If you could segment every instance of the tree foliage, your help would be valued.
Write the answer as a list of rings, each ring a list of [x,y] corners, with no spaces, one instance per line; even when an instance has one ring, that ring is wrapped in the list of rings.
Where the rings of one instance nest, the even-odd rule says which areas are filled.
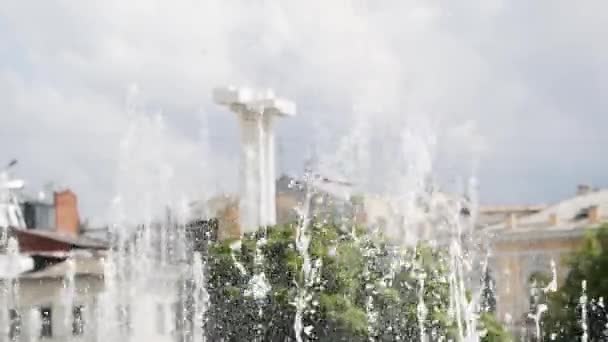
[[[306,290],[307,309],[302,316],[304,331],[313,339],[323,341],[367,341],[373,338],[378,341],[419,340],[421,329],[433,340],[454,337],[455,322],[449,313],[449,291],[447,262],[442,252],[422,245],[411,249],[396,248],[387,243],[379,234],[366,234],[362,231],[352,232],[342,231],[339,226],[324,224],[312,224],[309,230],[311,239],[309,251],[314,271],[307,284],[303,274],[304,260],[294,245],[296,230],[291,226],[276,226],[244,237],[239,241],[225,241],[211,246],[206,260],[210,301],[205,330],[209,340],[239,341],[248,340],[279,341],[295,341],[294,323],[296,315],[295,300]],[[499,338],[506,335],[498,323],[488,314],[483,320],[487,331],[485,341],[507,341]],[[267,284],[269,292],[262,296],[255,296],[256,288],[263,290]]]
[[[507,331],[503,325],[498,322],[494,314],[490,312],[482,312],[479,319],[480,323],[480,327],[483,331],[481,339],[481,342],[511,342],[512,338],[508,331]]]
[[[480,298],[480,311],[487,313],[495,313],[496,309],[496,301],[495,292],[496,290],[494,280],[490,268],[486,267],[483,273],[482,278],[482,284]]]
[[[580,249],[574,253],[565,261],[570,270],[563,285],[556,292],[548,294],[548,311],[543,320],[546,341],[575,341],[580,339],[583,334],[583,321],[587,326],[588,341],[605,341],[607,334],[608,312],[604,302],[608,293],[608,224],[597,229],[589,230]],[[583,291],[583,281],[586,285],[587,290]],[[584,319],[583,312],[587,312]]]

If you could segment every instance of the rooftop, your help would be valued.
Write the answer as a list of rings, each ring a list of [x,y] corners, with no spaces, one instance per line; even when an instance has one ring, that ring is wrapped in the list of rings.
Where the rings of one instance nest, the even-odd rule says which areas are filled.
[[[583,233],[585,228],[590,228],[597,227],[608,220],[608,189],[598,190],[580,193],[573,197],[558,202],[548,206],[543,209],[533,213],[515,218],[508,218],[498,223],[488,226],[487,230],[496,234],[496,238],[513,238],[517,235],[525,236],[525,238],[531,238],[535,236],[547,236],[551,235],[568,236],[577,236]]]
[[[77,236],[56,231],[34,229],[13,229],[12,232],[16,235],[18,239],[25,237],[37,237],[43,239],[50,240],[68,245],[74,248],[81,249],[107,249],[108,245],[106,242],[93,238],[81,235]]]

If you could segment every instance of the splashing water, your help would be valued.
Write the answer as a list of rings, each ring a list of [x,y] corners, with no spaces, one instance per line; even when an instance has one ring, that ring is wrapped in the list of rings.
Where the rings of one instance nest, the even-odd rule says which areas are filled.
[[[238,259],[236,253],[238,253],[241,249],[242,244],[241,240],[237,240],[231,244],[230,243],[231,257],[235,265],[239,271],[243,276],[247,275],[247,272],[244,266]]]
[[[194,299],[192,326],[182,325],[182,332],[194,341],[205,341],[205,326],[208,307],[207,278],[204,256],[197,252],[192,255],[192,260],[186,260],[186,248],[180,244],[184,239],[183,226],[168,221],[158,225],[157,216],[165,210],[164,203],[154,203],[154,199],[166,197],[171,201],[177,197],[170,192],[172,169],[163,165],[154,167],[155,174],[140,180],[150,165],[144,162],[139,165],[137,151],[141,151],[141,147],[150,148],[134,126],[123,143],[124,153],[120,173],[133,176],[122,183],[133,182],[135,177],[144,184],[141,188],[125,185],[125,191],[119,197],[116,221],[112,226],[113,246],[104,260],[104,291],[99,295],[97,318],[100,323],[98,335],[108,340],[141,340],[156,341],[162,339],[155,336],[151,340],[146,317],[149,307],[146,303],[167,295],[167,302],[177,301],[177,285],[160,276],[175,271],[169,268],[175,267],[179,276],[184,262],[188,262],[194,285],[191,291]],[[426,141],[409,132],[402,138],[417,155],[403,170],[404,174],[391,194],[391,203],[395,214],[388,229],[400,236],[403,245],[408,246],[434,236],[430,232],[418,230],[420,219],[419,200],[430,204],[430,211],[447,222],[440,225],[441,233],[448,233],[450,299],[460,341],[477,341],[475,312],[470,308],[474,305],[467,300],[465,279],[470,267],[471,257],[463,243],[467,232],[458,219],[459,205],[451,206],[430,196],[425,188],[431,162],[425,146]],[[305,326],[304,320],[313,298],[312,289],[322,266],[310,254],[312,215],[310,207],[314,193],[314,185],[312,179],[308,183],[306,196],[299,213],[300,219],[296,231],[295,247],[302,258],[301,278],[297,279],[298,289],[294,303],[296,310],[292,327],[298,342],[314,338],[312,326]],[[261,250],[267,241],[264,236],[257,241],[254,265],[255,273],[249,281],[249,296],[258,301],[265,299],[272,289],[262,269],[265,262]],[[430,340],[425,325],[432,309],[425,302],[425,277],[420,275],[418,279],[416,312],[420,341]],[[64,307],[73,307],[76,287],[74,261],[68,258],[62,298]],[[366,305],[368,331],[372,337],[377,333],[377,314],[373,296],[368,296]],[[35,308],[29,314],[29,335],[30,341],[37,341],[40,334],[40,312]],[[242,275],[249,274],[235,253],[242,247],[239,240],[231,246],[231,258]],[[144,125],[151,125],[155,133],[150,140],[161,140],[162,121],[144,121]],[[584,312],[581,324],[584,330],[583,341],[587,340],[585,283],[583,283],[582,307]],[[392,265],[384,285],[390,287],[395,277]],[[540,336],[538,321],[546,308],[539,306],[536,317],[537,336]],[[142,218],[143,224],[133,227],[131,212]],[[15,252],[16,241],[8,238],[9,256]],[[184,305],[184,321],[188,321],[189,309]],[[7,293],[16,293],[17,282]],[[15,303],[3,303],[1,307],[13,307]],[[69,328],[71,321],[66,318],[64,325]],[[556,283],[552,282],[549,288],[555,291]],[[9,300],[17,301],[14,295],[8,295]],[[552,269],[555,281],[555,265],[552,261]],[[375,289],[378,284],[366,284]],[[150,296],[157,290],[159,296]]]
[[[373,267],[373,263],[377,256],[378,250],[372,247],[364,249],[364,256],[366,257],[367,261],[364,267],[363,275],[366,284],[367,300],[365,308],[366,308],[366,313],[368,324],[369,340],[373,342],[378,334],[378,325],[379,315],[374,306],[374,297],[377,293],[377,288],[375,288],[381,284],[373,283],[371,279],[371,268]],[[357,245],[361,248],[363,241],[360,239],[355,238]]]
[[[304,202],[299,212],[299,222],[296,233],[296,249],[302,257],[302,271],[301,269],[302,278],[296,282],[298,291],[294,304],[296,309],[293,327],[296,335],[296,342],[303,342],[302,332],[306,332],[307,337],[311,332],[310,328],[303,326],[303,316],[307,307],[312,297],[309,293],[308,289],[312,284],[314,271],[310,255],[308,250],[310,243],[311,236],[308,231],[310,224],[310,219],[311,203],[313,196],[313,190],[311,186],[313,183],[312,174],[308,173],[305,178],[306,183],[306,194]]]
[[[581,309],[581,328],[583,332],[581,338],[581,342],[588,342],[588,324],[587,305],[588,301],[587,294],[587,283],[584,279],[581,284],[582,289],[580,298],[579,302]]]
[[[98,324],[95,338],[126,341],[168,341],[176,337],[179,341],[204,342],[208,340],[206,329],[212,324],[208,315],[212,306],[209,283],[216,274],[208,273],[208,252],[193,251],[186,237],[187,210],[182,210],[188,197],[170,186],[176,182],[175,168],[167,162],[172,152],[162,146],[165,129],[161,116],[141,116],[136,109],[129,109],[134,122],[128,129],[121,144],[119,172],[121,188],[114,204],[113,223],[110,227],[111,247],[103,259],[103,289],[97,298],[98,305],[93,313]],[[374,341],[382,334],[382,291],[395,288],[413,296],[415,303],[415,320],[409,322],[421,342],[436,340],[448,340],[448,336],[437,336],[432,321],[436,309],[428,299],[427,294],[435,295],[432,282],[433,272],[426,272],[422,265],[405,265],[413,260],[404,260],[403,251],[425,242],[445,252],[448,272],[440,284],[447,284],[449,296],[449,318],[456,328],[455,341],[479,342],[478,321],[479,293],[468,294],[470,279],[477,258],[472,239],[477,203],[475,178],[469,182],[466,196],[449,196],[439,191],[433,178],[433,153],[436,137],[428,126],[408,127],[399,133],[398,147],[388,146],[400,153],[385,170],[378,170],[377,179],[386,176],[379,189],[369,189],[378,179],[369,180],[377,167],[371,163],[375,156],[370,152],[372,124],[365,122],[356,127],[337,150],[339,155],[327,156],[339,165],[322,165],[342,178],[361,181],[340,196],[350,199],[357,193],[372,193],[389,204],[384,223],[374,222],[365,227],[372,236],[386,236],[395,249],[383,256],[373,247],[368,247],[358,235],[355,220],[345,214],[337,220],[344,231],[350,230],[351,237],[364,256],[366,264],[361,275],[365,286],[364,313],[368,340]],[[295,308],[292,327],[296,342],[315,339],[318,332],[305,322],[318,309],[322,286],[318,286],[324,265],[311,251],[314,231],[319,217],[313,208],[328,205],[316,200],[325,179],[308,170],[304,176],[305,199],[297,206],[298,221],[295,227],[295,249],[302,261],[294,280],[297,288],[290,302]],[[229,259],[248,286],[241,294],[254,300],[258,306],[258,317],[247,318],[260,321],[276,312],[266,311],[268,300],[275,290],[269,280],[272,275],[263,273],[267,262],[263,250],[268,246],[267,233],[265,228],[256,241],[252,270],[242,253],[243,243],[240,238],[229,244]],[[66,262],[68,270],[63,280],[62,305],[71,308],[75,303],[77,289],[75,260],[70,257]],[[174,329],[159,329],[166,323],[159,323],[157,329],[166,331],[156,333],[150,329],[148,314],[158,307],[160,322],[167,321],[165,312],[172,304]],[[584,282],[581,296],[583,340],[587,340],[586,286]],[[31,330],[28,334],[33,342],[41,333],[34,328],[39,325],[40,311],[30,312]],[[397,278],[398,271],[409,267],[415,270],[412,284]],[[534,316],[537,339],[541,336],[539,322],[547,307],[540,304]],[[3,291],[3,307],[15,306],[7,300],[15,300],[16,288]],[[553,280],[543,291],[551,293],[557,289],[556,266],[551,261]],[[243,339],[263,341],[263,328],[274,328],[258,326],[255,336],[242,336]],[[461,213],[465,206],[471,213],[471,219],[463,219]],[[387,257],[388,267],[377,267],[381,257]],[[8,238],[9,254],[14,253],[15,241]],[[63,323],[67,329],[73,322],[67,317]],[[329,249],[329,256],[336,257],[337,251]],[[408,340],[409,336],[395,336],[399,340]],[[227,288],[235,284],[220,284]]]
[[[27,313],[28,329],[27,334],[29,342],[38,342],[40,337],[41,329],[41,311],[37,308],[31,308]]]
[[[262,312],[261,302],[265,299],[271,288],[263,269],[264,265],[264,256],[261,249],[267,244],[266,235],[264,232],[262,236],[258,237],[256,243],[256,248],[254,258],[254,263],[255,273],[249,282],[249,288],[245,291],[245,295],[254,299],[260,306],[260,316]]]
[[[119,174],[121,187],[114,204],[112,217],[114,221],[110,227],[111,248],[103,258],[103,289],[96,298],[97,306],[90,312],[97,324],[93,340],[102,338],[125,341],[165,341],[202,342],[209,341],[207,329],[222,324],[212,320],[213,303],[209,281],[216,275],[208,272],[208,251],[193,251],[186,237],[185,223],[188,213],[183,204],[187,200],[171,191],[175,170],[164,161],[166,151],[161,147],[158,157],[146,151],[163,139],[164,131],[163,120],[158,116],[140,116],[132,109],[134,124],[130,126],[121,145]],[[360,249],[366,263],[362,275],[365,289],[364,308],[365,329],[369,340],[382,340],[383,329],[392,329],[392,325],[383,326],[382,297],[387,289],[405,289],[415,295],[414,319],[409,322],[421,342],[444,338],[432,326],[434,308],[426,295],[433,292],[431,277],[420,265],[408,265],[403,251],[425,241],[445,249],[449,272],[445,280],[448,287],[451,319],[456,326],[457,341],[478,341],[476,309],[478,296],[467,297],[467,276],[471,273],[473,253],[468,247],[471,222],[463,222],[459,214],[463,206],[474,206],[475,199],[451,198],[436,191],[431,178],[433,137],[423,136],[409,127],[400,136],[403,158],[395,160],[395,182],[385,186],[375,198],[386,199],[390,208],[386,223],[371,223],[368,232],[357,233],[358,225],[345,209],[335,221],[353,240],[353,245]],[[295,310],[291,328],[296,341],[314,340],[319,332],[308,323],[319,309],[324,287],[320,285],[324,264],[312,251],[314,231],[327,222],[319,212],[331,205],[320,200],[326,179],[309,169],[304,176],[305,199],[297,206],[298,221],[294,228],[294,248],[302,262],[295,277],[296,291],[289,299]],[[246,259],[242,239],[230,242],[226,255],[247,285],[241,294],[253,300],[257,306],[257,317],[247,317],[252,320],[267,321],[276,313],[268,310],[268,301],[275,291],[270,281],[272,275],[263,273],[268,261],[264,256],[264,250],[268,245],[266,227],[257,238],[252,262]],[[356,143],[367,140],[368,124],[359,126],[353,139],[346,139],[340,153],[357,156],[345,159],[346,166],[339,166],[338,178],[363,180],[361,184],[342,192],[340,197],[348,199],[358,192],[366,192],[365,176],[374,168],[360,164],[370,162],[369,143]],[[61,301],[63,306],[70,307],[76,303],[76,281],[75,258],[68,258]],[[394,244],[384,257],[368,240],[368,236],[387,237]],[[411,284],[397,278],[397,273],[411,266],[417,270]],[[242,337],[255,341],[264,341],[263,331],[274,327],[258,325],[255,334]],[[154,312],[158,319],[155,329],[150,328],[150,312]],[[63,324],[68,329],[73,322],[66,317]],[[394,336],[398,340],[408,340],[409,336]],[[337,252],[330,249],[328,255],[338,257]]]
[[[194,328],[193,334],[194,342],[205,342],[204,328],[206,321],[206,315],[209,303],[209,295],[206,288],[207,282],[205,271],[206,267],[203,262],[203,258],[199,252],[194,252],[193,257],[192,270],[193,274],[194,284]]]
[[[550,263],[551,271],[551,280],[543,290],[544,293],[554,292],[557,291],[558,286],[557,279],[557,270],[555,261],[552,258]]]
[[[417,317],[419,324],[420,342],[427,342],[427,337],[425,329],[425,324],[428,313],[428,309],[424,301],[424,289],[425,291],[424,285],[425,275],[421,273],[418,277],[418,284],[419,282],[418,294]]]
[[[64,308],[70,308],[74,307],[75,298],[76,292],[76,284],[75,282],[76,266],[75,262],[71,257],[66,260],[66,265],[67,269],[64,277],[63,284],[61,299],[62,304]],[[64,316],[64,322],[63,322],[65,331],[69,331],[72,330],[72,325],[73,319],[72,315],[68,314]]]

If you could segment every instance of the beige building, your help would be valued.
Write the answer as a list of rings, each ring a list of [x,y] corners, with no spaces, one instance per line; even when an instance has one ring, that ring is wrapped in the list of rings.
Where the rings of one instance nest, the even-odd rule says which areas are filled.
[[[99,251],[74,252],[68,259],[63,255],[33,256],[35,268],[31,271],[0,279],[0,285],[2,292],[0,299],[3,308],[7,308],[0,316],[0,341],[33,341],[42,338],[48,341],[57,341],[78,340],[86,334],[91,336],[95,320],[94,311],[97,296],[103,288],[103,267],[101,261],[103,252]],[[74,274],[73,283],[69,284],[66,274]],[[45,263],[54,263],[44,268]]]
[[[0,287],[4,295],[0,295],[0,302],[4,308],[12,308],[0,314],[0,341],[28,342],[33,341],[63,341],[101,342],[111,340],[169,342],[179,341],[176,323],[178,315],[177,303],[181,302],[175,289],[181,271],[171,267],[157,268],[158,273],[148,275],[144,291],[141,284],[133,283],[131,291],[120,287],[117,293],[110,293],[104,276],[103,255],[83,255],[75,254],[66,260],[40,270],[21,274],[18,278],[0,280]],[[74,271],[74,285],[68,285],[67,275]]]
[[[192,215],[197,218],[209,219],[218,218],[218,238],[221,240],[229,238],[238,238],[242,232],[239,223],[239,198],[235,195],[223,194],[206,201],[195,202],[191,204]],[[350,185],[346,182],[339,182],[326,179],[319,179],[310,199],[310,209],[313,214],[319,217],[331,218],[338,217],[351,217],[353,208],[350,198]],[[298,221],[298,208],[302,208],[307,196],[305,186],[293,178],[284,175],[276,181],[276,224],[289,224]]]
[[[479,215],[476,223],[478,227],[482,228],[506,222],[508,217],[519,218],[535,214],[543,210],[548,206],[544,205],[507,205],[491,206],[488,205],[479,207]]]
[[[522,332],[531,304],[532,277],[536,273],[546,274],[551,279],[555,271],[557,285],[561,284],[569,271],[563,262],[564,257],[575,250],[580,246],[587,229],[593,229],[608,221],[608,190],[592,190],[587,187],[580,187],[575,196],[545,207],[519,207],[512,211],[502,210],[502,221],[488,226],[484,229],[491,234],[491,250],[490,267],[496,284],[497,316],[516,333]],[[498,215],[499,210],[492,210],[492,215]]]

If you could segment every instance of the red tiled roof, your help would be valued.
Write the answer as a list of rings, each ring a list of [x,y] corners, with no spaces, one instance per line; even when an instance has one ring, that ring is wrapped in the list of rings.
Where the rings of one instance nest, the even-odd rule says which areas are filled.
[[[20,249],[23,253],[50,252],[56,252],[66,251],[72,249],[91,249],[100,250],[107,249],[108,245],[104,242],[99,240],[81,236],[74,236],[53,231],[13,229],[12,231],[19,242]]]

